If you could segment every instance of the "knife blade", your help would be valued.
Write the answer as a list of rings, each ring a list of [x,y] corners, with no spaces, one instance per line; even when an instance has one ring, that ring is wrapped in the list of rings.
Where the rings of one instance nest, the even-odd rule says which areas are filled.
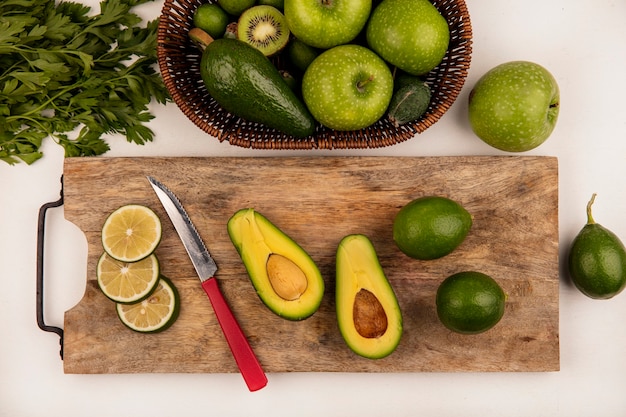
[[[183,206],[173,192],[155,178],[148,176],[147,178],[168,215],[184,246],[201,281],[201,285],[209,299],[225,337],[239,369],[250,391],[255,391],[264,387],[267,383],[267,378],[260,364],[249,343],[220,290],[215,275],[218,268]]]

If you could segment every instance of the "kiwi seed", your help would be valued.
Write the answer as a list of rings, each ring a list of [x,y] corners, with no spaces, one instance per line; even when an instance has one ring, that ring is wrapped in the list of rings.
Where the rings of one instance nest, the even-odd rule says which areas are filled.
[[[238,21],[237,30],[237,35],[238,39],[247,43],[258,49],[266,56],[270,56],[280,51],[288,44],[290,33],[285,17],[279,10],[274,7],[266,5],[257,5],[243,12]]]

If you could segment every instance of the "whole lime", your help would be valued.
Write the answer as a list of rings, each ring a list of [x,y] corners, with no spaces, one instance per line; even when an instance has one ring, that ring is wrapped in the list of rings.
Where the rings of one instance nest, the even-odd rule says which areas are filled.
[[[471,214],[459,203],[451,199],[440,196],[425,196],[414,200],[402,207],[395,217],[393,225],[393,239],[400,250],[410,257],[422,260],[428,260],[440,258],[452,252],[463,242],[469,232],[473,222]]]
[[[226,12],[218,4],[212,4],[206,3],[198,7],[194,13],[193,18],[194,26],[203,30],[215,39],[223,36],[229,22],[229,18]]]
[[[483,332],[495,326],[504,316],[506,295],[498,283],[492,278],[484,273],[473,271],[465,271],[451,275],[440,284],[436,294],[436,301],[437,315],[444,326],[453,331],[465,334],[475,334]]]

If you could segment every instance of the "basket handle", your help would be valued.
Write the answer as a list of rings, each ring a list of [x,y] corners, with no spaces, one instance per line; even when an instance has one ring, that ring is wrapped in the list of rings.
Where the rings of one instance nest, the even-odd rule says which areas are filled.
[[[61,176],[61,184],[60,197],[57,201],[45,203],[39,210],[38,223],[37,248],[37,263],[36,308],[37,322],[40,329],[44,331],[56,333],[60,339],[60,355],[63,360],[63,329],[53,326],[45,325],[43,304],[44,268],[44,243],[45,225],[46,213],[48,209],[63,205],[63,176]]]

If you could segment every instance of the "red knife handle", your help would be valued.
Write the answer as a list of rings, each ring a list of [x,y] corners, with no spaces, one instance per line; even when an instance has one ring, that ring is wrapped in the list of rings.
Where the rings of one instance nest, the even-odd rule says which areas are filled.
[[[219,288],[215,277],[202,282],[202,287],[208,296],[218,320],[235,360],[250,391],[256,391],[267,385],[267,378],[250,345],[223,296]]]

